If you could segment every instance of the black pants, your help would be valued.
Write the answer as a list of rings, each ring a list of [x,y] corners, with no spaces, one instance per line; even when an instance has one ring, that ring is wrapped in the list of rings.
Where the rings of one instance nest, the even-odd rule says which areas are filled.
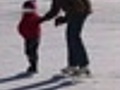
[[[38,67],[37,66],[38,60],[38,52],[37,52],[39,44],[39,39],[27,39],[29,40],[25,40],[25,54],[26,54],[29,61],[30,66],[34,68]]]
[[[66,33],[67,39],[68,55],[68,62],[69,66],[79,66],[81,68],[87,66],[89,63],[86,51],[81,38],[82,29],[84,22],[85,21],[87,16],[88,16],[87,14],[83,14],[79,13],[80,14],[73,14],[69,15],[68,22],[67,32]]]

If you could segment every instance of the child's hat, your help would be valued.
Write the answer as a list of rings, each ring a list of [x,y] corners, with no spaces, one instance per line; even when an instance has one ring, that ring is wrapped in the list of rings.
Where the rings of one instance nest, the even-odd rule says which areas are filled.
[[[23,9],[35,9],[36,8],[34,3],[31,1],[26,1],[23,5]]]
[[[34,12],[36,9],[35,3],[33,2],[31,1],[33,0],[31,0],[24,2],[24,3],[22,7],[22,12],[29,13],[30,12]]]

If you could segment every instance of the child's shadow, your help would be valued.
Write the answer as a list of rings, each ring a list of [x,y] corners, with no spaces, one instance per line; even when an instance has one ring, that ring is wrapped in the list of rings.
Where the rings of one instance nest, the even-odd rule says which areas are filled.
[[[12,81],[16,81],[16,80],[28,78],[32,76],[32,73],[21,72],[21,73],[16,74],[16,75],[5,78],[0,79],[0,84],[3,83],[11,82]]]
[[[9,90],[30,90],[30,89],[35,89],[36,90],[35,88],[39,88],[43,86],[46,86],[47,88],[43,88],[39,90],[56,90],[60,88],[67,87],[67,86],[70,86],[73,85],[72,81],[68,81],[68,80],[64,81],[63,79],[65,79],[65,77],[60,75],[56,75],[51,78],[49,80],[41,81],[42,82],[35,83],[27,86],[23,86],[23,87],[14,88]],[[51,86],[51,87],[47,87],[48,85],[50,85],[50,84],[58,84],[54,86]],[[60,80],[63,80],[63,82],[62,83],[56,83],[59,82]],[[37,90],[38,90],[38,89]]]

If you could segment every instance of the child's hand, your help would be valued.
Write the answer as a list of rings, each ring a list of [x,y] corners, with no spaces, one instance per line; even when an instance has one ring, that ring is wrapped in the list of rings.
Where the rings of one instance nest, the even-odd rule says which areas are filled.
[[[42,16],[39,18],[39,22],[40,24],[45,22],[47,20],[46,16]]]
[[[61,17],[56,18],[55,22],[55,26],[58,26],[64,23],[65,23],[65,17],[59,16]]]

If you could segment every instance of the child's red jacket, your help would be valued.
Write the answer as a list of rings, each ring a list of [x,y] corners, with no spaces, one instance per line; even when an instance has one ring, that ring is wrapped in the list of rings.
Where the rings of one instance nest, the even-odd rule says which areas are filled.
[[[33,13],[29,14],[25,14],[23,15],[21,20],[18,26],[18,30],[21,36],[26,39],[30,39],[39,38],[40,37],[40,33],[41,29],[39,23],[40,18],[36,13]]]

